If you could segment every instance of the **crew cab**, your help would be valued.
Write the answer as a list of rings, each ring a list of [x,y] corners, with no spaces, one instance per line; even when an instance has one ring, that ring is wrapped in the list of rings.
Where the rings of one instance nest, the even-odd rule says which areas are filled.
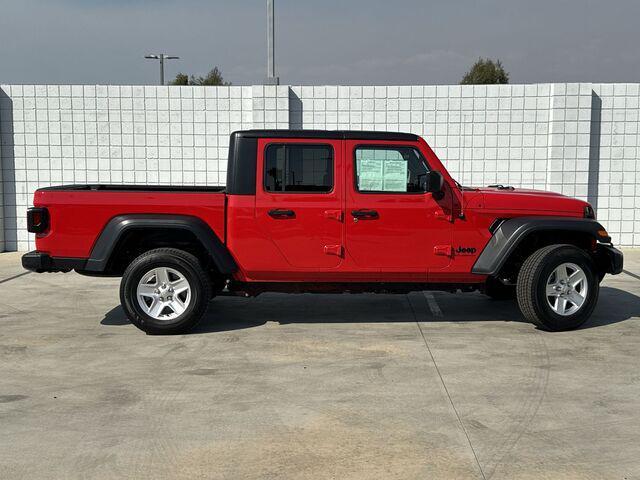
[[[293,130],[247,130],[231,134],[226,187],[111,185],[76,185],[42,188],[34,193],[34,207],[27,212],[28,230],[35,234],[37,250],[23,255],[23,267],[36,272],[75,272],[92,276],[122,276],[120,295],[123,309],[135,325],[149,334],[183,333],[199,322],[212,298],[220,294],[252,296],[265,292],[370,292],[401,293],[434,289],[454,292],[479,290],[496,299],[516,298],[524,317],[546,330],[567,330],[579,327],[593,313],[603,275],[621,273],[624,260],[587,202],[554,193],[494,185],[486,188],[464,187],[454,180],[424,139],[413,134],[378,132]]]

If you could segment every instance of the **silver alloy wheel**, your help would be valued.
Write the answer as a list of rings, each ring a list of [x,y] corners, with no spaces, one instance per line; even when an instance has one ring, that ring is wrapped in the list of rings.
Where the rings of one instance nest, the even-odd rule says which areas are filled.
[[[184,275],[174,269],[166,267],[159,267],[151,270],[141,277],[137,287],[137,299],[140,306],[145,313],[156,320],[173,320],[182,315],[189,305],[191,300],[191,287]]]
[[[588,291],[588,284],[587,277],[582,268],[575,264],[571,263],[564,263],[555,268],[548,278],[546,284],[546,296],[548,304],[553,311],[562,316],[568,316],[577,312],[586,302]]]

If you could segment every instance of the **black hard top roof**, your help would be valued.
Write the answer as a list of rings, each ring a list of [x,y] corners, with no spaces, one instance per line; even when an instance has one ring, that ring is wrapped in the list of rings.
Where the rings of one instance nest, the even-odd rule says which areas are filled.
[[[413,134],[407,133],[372,131],[329,130],[296,130],[274,129],[257,129],[251,130],[236,131],[231,135],[247,138],[302,138],[325,139],[362,140],[411,141],[417,141],[419,137]]]

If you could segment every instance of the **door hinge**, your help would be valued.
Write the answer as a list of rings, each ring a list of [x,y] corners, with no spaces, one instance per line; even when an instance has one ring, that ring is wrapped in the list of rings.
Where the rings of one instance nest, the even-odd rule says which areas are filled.
[[[453,247],[450,245],[436,245],[434,248],[434,253],[435,255],[452,257],[453,255]]]
[[[342,245],[325,245],[324,248],[324,253],[328,255],[334,255],[340,257],[342,257],[343,250]]]
[[[453,222],[453,215],[444,211],[436,211],[434,215],[435,218],[439,220],[445,220],[443,221]]]
[[[343,213],[342,210],[325,210],[324,213],[324,217],[328,219],[333,219],[342,222],[343,217]]]

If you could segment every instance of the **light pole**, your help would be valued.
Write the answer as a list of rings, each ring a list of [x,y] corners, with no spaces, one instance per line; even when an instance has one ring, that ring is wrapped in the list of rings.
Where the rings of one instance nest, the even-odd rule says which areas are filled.
[[[274,4],[274,0],[267,0],[267,77],[265,83],[269,85],[279,85],[279,79],[275,74],[275,25]]]
[[[179,59],[179,56],[171,56],[163,53],[161,54],[150,54],[145,56],[146,59],[156,59],[160,61],[160,85],[164,85],[164,61],[172,59]]]

